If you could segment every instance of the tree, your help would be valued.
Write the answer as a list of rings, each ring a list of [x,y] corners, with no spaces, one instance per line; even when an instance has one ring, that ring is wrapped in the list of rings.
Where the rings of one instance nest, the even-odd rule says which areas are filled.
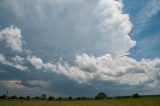
[[[0,99],[6,99],[7,97],[7,95],[3,94],[5,95],[0,96]]]
[[[72,97],[68,97],[68,100],[72,100]]]
[[[52,96],[49,96],[48,99],[50,101],[56,99]]]
[[[29,96],[27,96],[26,99],[29,100],[32,98]]]
[[[106,99],[107,97],[107,95],[105,93],[101,92],[99,93],[95,96],[95,99]]]
[[[76,100],[80,100],[81,98],[82,97],[77,97]]]
[[[32,98],[38,100],[42,98],[38,96],[34,96],[36,97],[34,97]]]
[[[25,99],[25,97],[20,96],[19,99]]]
[[[11,99],[17,99],[17,97],[18,96],[15,95],[11,96]]]
[[[134,98],[140,97],[141,96],[137,93],[135,93],[131,96]]]
[[[63,98],[62,97],[58,97],[58,100],[62,100]]]
[[[84,100],[88,99],[87,98],[83,96],[79,99]]]
[[[47,97],[46,94],[42,94],[42,96],[41,96],[44,101]]]

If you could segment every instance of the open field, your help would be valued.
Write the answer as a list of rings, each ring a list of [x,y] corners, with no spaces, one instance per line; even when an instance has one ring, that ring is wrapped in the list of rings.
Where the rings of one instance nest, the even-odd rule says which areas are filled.
[[[63,101],[49,101],[33,100],[28,100],[30,101],[24,100],[0,100],[0,106],[160,106],[160,97],[146,97],[144,98],[132,98],[120,99],[104,100],[79,100]]]

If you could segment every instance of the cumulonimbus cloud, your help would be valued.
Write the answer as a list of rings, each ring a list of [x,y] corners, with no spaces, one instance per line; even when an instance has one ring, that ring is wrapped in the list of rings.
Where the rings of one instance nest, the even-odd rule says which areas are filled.
[[[49,42],[50,46],[55,45],[57,46],[52,48],[63,51],[68,50],[66,52],[72,53],[73,52],[77,53],[82,53],[86,52],[92,54],[92,53],[96,54],[98,52],[105,54],[106,53],[116,56],[128,54],[130,48],[134,47],[137,41],[132,40],[129,34],[132,28],[132,23],[130,22],[130,18],[128,14],[123,12],[123,2],[120,0],[105,0],[93,1],[89,4],[87,0],[79,0],[75,2],[67,0],[51,0],[47,1],[37,0],[31,1],[29,2],[16,0],[15,2],[6,0],[4,5],[8,6],[9,9],[10,7],[19,20],[25,19],[33,23],[34,29],[40,31],[39,29],[43,29],[42,33],[46,32],[45,33],[45,38],[42,34],[37,37],[36,36],[34,40],[41,39],[41,35],[44,41],[44,45]],[[34,44],[37,42],[29,42]],[[51,12],[46,10],[53,10]],[[65,12],[64,16],[61,15]],[[38,30],[36,26],[39,26]],[[75,8],[76,9],[72,9],[72,7]],[[65,38],[65,41],[62,39]],[[49,26],[50,28],[46,28]],[[49,30],[51,28],[54,29]],[[27,11],[30,10],[31,12]],[[35,5],[32,4],[37,4]],[[36,44],[39,45],[41,44]]]
[[[70,65],[66,62],[59,63],[55,64],[47,62],[45,62],[40,58],[36,56],[27,56],[26,60],[30,62],[37,70],[51,71],[55,73],[64,75],[69,78],[78,82],[79,83],[89,83],[94,80],[119,82],[117,83],[122,84],[120,83],[124,84],[135,85],[151,81],[156,80],[157,75],[159,75],[159,71],[157,71],[157,65],[159,65],[159,59],[149,60],[136,61],[135,59],[125,56],[121,57],[117,55],[122,55],[128,52],[128,50],[134,46],[135,45],[135,41],[131,40],[131,39],[128,34],[131,31],[132,25],[130,21],[129,16],[128,14],[123,13],[123,5],[122,1],[112,0],[99,0],[98,4],[93,13],[97,18],[99,22],[99,24],[97,24],[97,28],[99,29],[101,33],[100,37],[103,38],[106,43],[102,46],[106,45],[107,50],[111,52],[111,54],[107,54],[102,56],[97,57],[93,56],[89,56],[88,54],[77,55],[75,62],[74,60],[75,65]],[[17,57],[13,60],[20,61],[23,59],[16,56]],[[20,44],[18,48],[22,48],[22,44]],[[19,28],[15,28],[11,27],[10,29],[17,29]],[[18,43],[22,40],[18,39]],[[153,69],[150,73],[149,69]],[[99,42],[97,47],[100,47]],[[150,66],[147,65],[150,64],[154,64]],[[5,29],[8,33],[8,29]],[[140,76],[137,79],[136,76]],[[19,49],[17,50],[21,50],[23,49]],[[113,56],[116,55],[116,57]]]
[[[75,45],[72,43],[71,48],[66,44],[60,43],[54,43],[61,49],[60,45],[69,51],[73,49],[88,49],[92,49],[98,51],[105,51],[106,55],[98,56],[90,55],[86,53],[83,53],[75,56],[74,64],[70,64],[69,62],[61,60],[60,62],[55,63],[48,62],[43,60],[42,58],[35,55],[29,55],[23,58],[17,55],[16,57],[12,58],[14,62],[20,62],[25,61],[30,62],[30,64],[34,66],[36,70],[53,72],[54,76],[56,74],[64,76],[80,84],[90,84],[94,85],[99,84],[96,82],[112,82],[121,85],[125,84],[129,86],[144,85],[148,87],[156,87],[159,82],[160,76],[160,59],[158,58],[152,60],[148,59],[143,59],[139,61],[127,56],[121,56],[127,54],[128,54],[130,48],[134,47],[136,45],[136,41],[132,40],[129,34],[132,28],[129,15],[123,12],[123,4],[121,0],[99,0],[96,5],[94,9],[88,8],[84,6],[84,10],[82,11],[78,9],[68,11],[69,14],[66,14],[65,20],[61,20],[59,19],[62,8],[57,11],[53,9],[55,14],[51,14],[52,18],[48,17],[46,21],[44,21],[47,15],[46,14],[45,7],[48,2],[46,1],[39,3],[36,8],[32,9],[37,13],[38,17],[35,18],[37,22],[38,20],[37,18],[41,18],[40,20],[46,22],[47,26],[51,21],[57,21],[65,27],[60,30],[61,33],[66,28],[71,28],[69,32],[73,34],[69,35],[63,34],[60,33],[61,37],[65,38],[66,42],[70,42],[74,41]],[[22,51],[22,47],[20,29],[14,27],[10,27],[1,31],[3,37],[0,37],[1,40],[5,40],[8,44],[9,47],[16,51]],[[22,6],[21,8],[21,3],[23,4],[26,2],[22,1],[20,2],[15,2],[18,8],[13,9],[17,14],[26,16],[26,13],[28,16],[32,16],[30,12],[25,12],[28,5]],[[14,32],[19,32],[14,41],[10,41],[7,33],[3,32],[10,32],[10,30],[17,30]],[[4,56],[0,54],[0,62],[7,65],[10,65],[6,60]],[[67,22],[71,22],[72,26],[65,26]],[[59,8],[65,5],[60,4],[55,4]],[[31,81],[30,83],[34,85],[38,81]],[[51,9],[54,3],[50,1]],[[76,25],[68,20],[75,20],[72,22],[76,22]],[[96,34],[91,31],[96,28]],[[56,40],[52,39],[52,42],[56,42],[59,37]],[[81,0],[81,2],[86,3],[86,0]],[[13,6],[14,8],[13,2],[10,2]],[[78,45],[86,46],[81,48],[82,47]],[[36,2],[38,0],[32,1],[32,2]],[[38,8],[42,6],[44,8]],[[75,17],[72,17],[74,13]],[[56,17],[56,20],[52,20]],[[73,36],[73,39],[69,38]],[[16,64],[11,64],[12,66]],[[69,2],[68,0],[64,1]]]

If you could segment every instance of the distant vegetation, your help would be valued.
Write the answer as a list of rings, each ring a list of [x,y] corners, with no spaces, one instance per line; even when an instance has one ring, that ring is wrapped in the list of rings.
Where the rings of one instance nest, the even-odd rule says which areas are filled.
[[[109,98],[107,94],[103,92],[98,92],[100,93],[97,93],[95,97],[70,97],[72,96],[66,97],[61,97],[47,96],[46,94],[42,94],[41,96],[30,97],[32,96],[15,96],[17,95],[9,96],[5,95],[5,94],[0,96],[0,99],[13,99],[28,100],[50,100],[48,101],[57,100],[103,100],[108,99],[123,98],[136,98],[141,97],[145,97],[149,96],[147,97],[156,96],[160,96],[160,95],[139,95],[139,93],[134,93],[130,96],[122,96],[110,97]]]
[[[125,96],[109,97],[106,93],[102,92],[100,92],[96,94],[95,97],[90,98],[86,97],[70,97],[72,96],[66,97],[61,97],[47,96],[46,94],[42,94],[41,96],[30,97],[32,96],[19,96],[19,97],[15,95],[11,96],[3,95],[0,96],[0,106],[160,106],[160,95],[150,95],[146,96],[140,95],[137,93],[133,93],[133,94],[129,96]]]

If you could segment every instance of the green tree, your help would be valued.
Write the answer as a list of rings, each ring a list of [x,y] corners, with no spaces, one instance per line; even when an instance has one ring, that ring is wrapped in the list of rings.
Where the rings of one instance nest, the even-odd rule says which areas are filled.
[[[17,99],[17,97],[18,96],[15,95],[11,96],[11,99]]]
[[[106,99],[107,97],[107,95],[103,92],[99,92],[95,97],[95,99]]]
[[[68,100],[72,100],[72,97],[68,97]]]
[[[32,98],[29,96],[27,96],[26,99],[29,100]]]
[[[19,99],[25,99],[25,97],[21,96],[20,95]]]
[[[44,100],[47,98],[46,94],[42,94],[41,98]]]
[[[7,95],[3,94],[5,95],[0,96],[0,99],[6,99],[7,97]]]
[[[49,101],[56,99],[52,96],[50,96],[49,95],[48,100],[51,100]]]
[[[137,93],[135,93],[131,96],[134,98],[140,97],[141,96]]]
[[[63,98],[62,97],[58,97],[58,100],[62,100]]]

